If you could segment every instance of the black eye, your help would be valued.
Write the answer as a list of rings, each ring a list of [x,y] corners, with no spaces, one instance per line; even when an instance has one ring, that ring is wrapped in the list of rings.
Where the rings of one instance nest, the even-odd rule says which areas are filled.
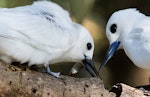
[[[116,24],[112,24],[110,28],[111,33],[115,33],[117,29],[117,25]]]
[[[89,51],[92,47],[92,44],[91,43],[87,43],[87,48]]]

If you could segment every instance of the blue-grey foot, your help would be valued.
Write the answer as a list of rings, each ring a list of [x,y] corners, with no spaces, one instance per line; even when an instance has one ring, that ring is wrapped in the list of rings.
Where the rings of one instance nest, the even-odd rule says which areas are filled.
[[[41,67],[43,66],[40,66],[40,67],[36,65],[32,65],[31,68],[32,69],[36,71],[49,74],[57,78],[63,78],[59,76],[62,74],[59,72],[55,73],[57,72],[52,72],[50,69],[49,65]]]
[[[59,72],[55,73],[57,72],[52,72],[50,69],[49,65],[46,66],[47,72],[47,73],[57,78],[62,78],[60,77],[61,73]]]

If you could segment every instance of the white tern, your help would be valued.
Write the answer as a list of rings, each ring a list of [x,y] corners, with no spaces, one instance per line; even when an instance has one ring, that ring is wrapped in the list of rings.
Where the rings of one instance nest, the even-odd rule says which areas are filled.
[[[125,52],[128,57],[132,60],[135,65],[141,68],[146,69],[150,69],[150,17],[145,15],[134,8],[128,8],[130,9],[126,9],[118,11],[114,13],[113,13],[108,22],[106,28],[106,35],[110,43],[110,46],[102,63],[99,70],[103,67],[114,54],[116,50],[120,49],[124,49]]]
[[[38,66],[42,64],[46,67],[48,73],[54,76],[59,78],[60,77],[60,73],[56,73],[51,71],[49,67],[50,64],[52,64],[60,62],[78,62],[84,64],[84,66],[89,73],[93,76],[98,76],[98,73],[96,69],[92,60],[94,48],[94,44],[93,39],[89,32],[82,26],[72,21],[70,17],[68,12],[58,5],[52,2],[48,1],[38,1],[36,2],[35,2],[31,5],[22,6],[13,8],[0,8],[0,59],[6,62],[6,63],[10,63],[14,61],[18,61],[22,63],[28,62],[30,66],[34,64],[38,65]]]

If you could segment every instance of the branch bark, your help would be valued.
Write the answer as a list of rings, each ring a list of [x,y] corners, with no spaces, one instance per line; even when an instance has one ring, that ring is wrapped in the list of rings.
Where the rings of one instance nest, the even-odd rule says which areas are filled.
[[[144,90],[140,90],[132,87],[124,84],[122,83],[117,83],[119,84],[114,85],[110,91],[111,92],[112,92],[116,94],[116,97],[150,97],[150,91]]]
[[[58,79],[44,73],[40,73],[33,70],[26,69],[28,70],[24,71],[12,65],[8,65],[1,62],[0,63],[0,97],[116,97],[117,93],[112,90],[112,92],[110,92],[104,88],[104,84],[103,83],[100,79],[96,78],[76,78],[64,76],[64,79]],[[118,97],[121,95],[122,97],[126,97],[128,96],[123,96],[124,94],[126,95],[130,95],[127,97],[135,97],[130,93],[134,91],[133,90],[129,88],[125,93],[123,93],[124,89],[122,86],[122,84],[119,85],[123,88],[121,88],[121,93]],[[141,95],[144,95],[141,90],[138,91],[140,91],[139,95],[141,96],[138,97],[142,97]],[[134,96],[137,97],[139,96]]]

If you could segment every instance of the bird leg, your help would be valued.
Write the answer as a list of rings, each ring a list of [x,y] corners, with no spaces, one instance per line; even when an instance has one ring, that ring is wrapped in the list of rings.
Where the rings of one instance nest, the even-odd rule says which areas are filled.
[[[45,67],[35,65],[31,65],[31,69],[32,69],[39,72],[46,73],[47,73],[47,69],[46,71]]]
[[[48,61],[47,63],[44,64],[44,68],[40,67],[36,65],[32,65],[31,68],[39,72],[46,73],[47,73],[57,78],[61,78],[60,75],[62,73],[58,72],[59,73],[53,72],[51,71],[49,65]]]
[[[62,73],[59,72],[55,73],[57,72],[52,72],[50,69],[49,65],[47,65],[46,68],[47,69],[47,73],[57,78],[61,78],[60,75]]]

